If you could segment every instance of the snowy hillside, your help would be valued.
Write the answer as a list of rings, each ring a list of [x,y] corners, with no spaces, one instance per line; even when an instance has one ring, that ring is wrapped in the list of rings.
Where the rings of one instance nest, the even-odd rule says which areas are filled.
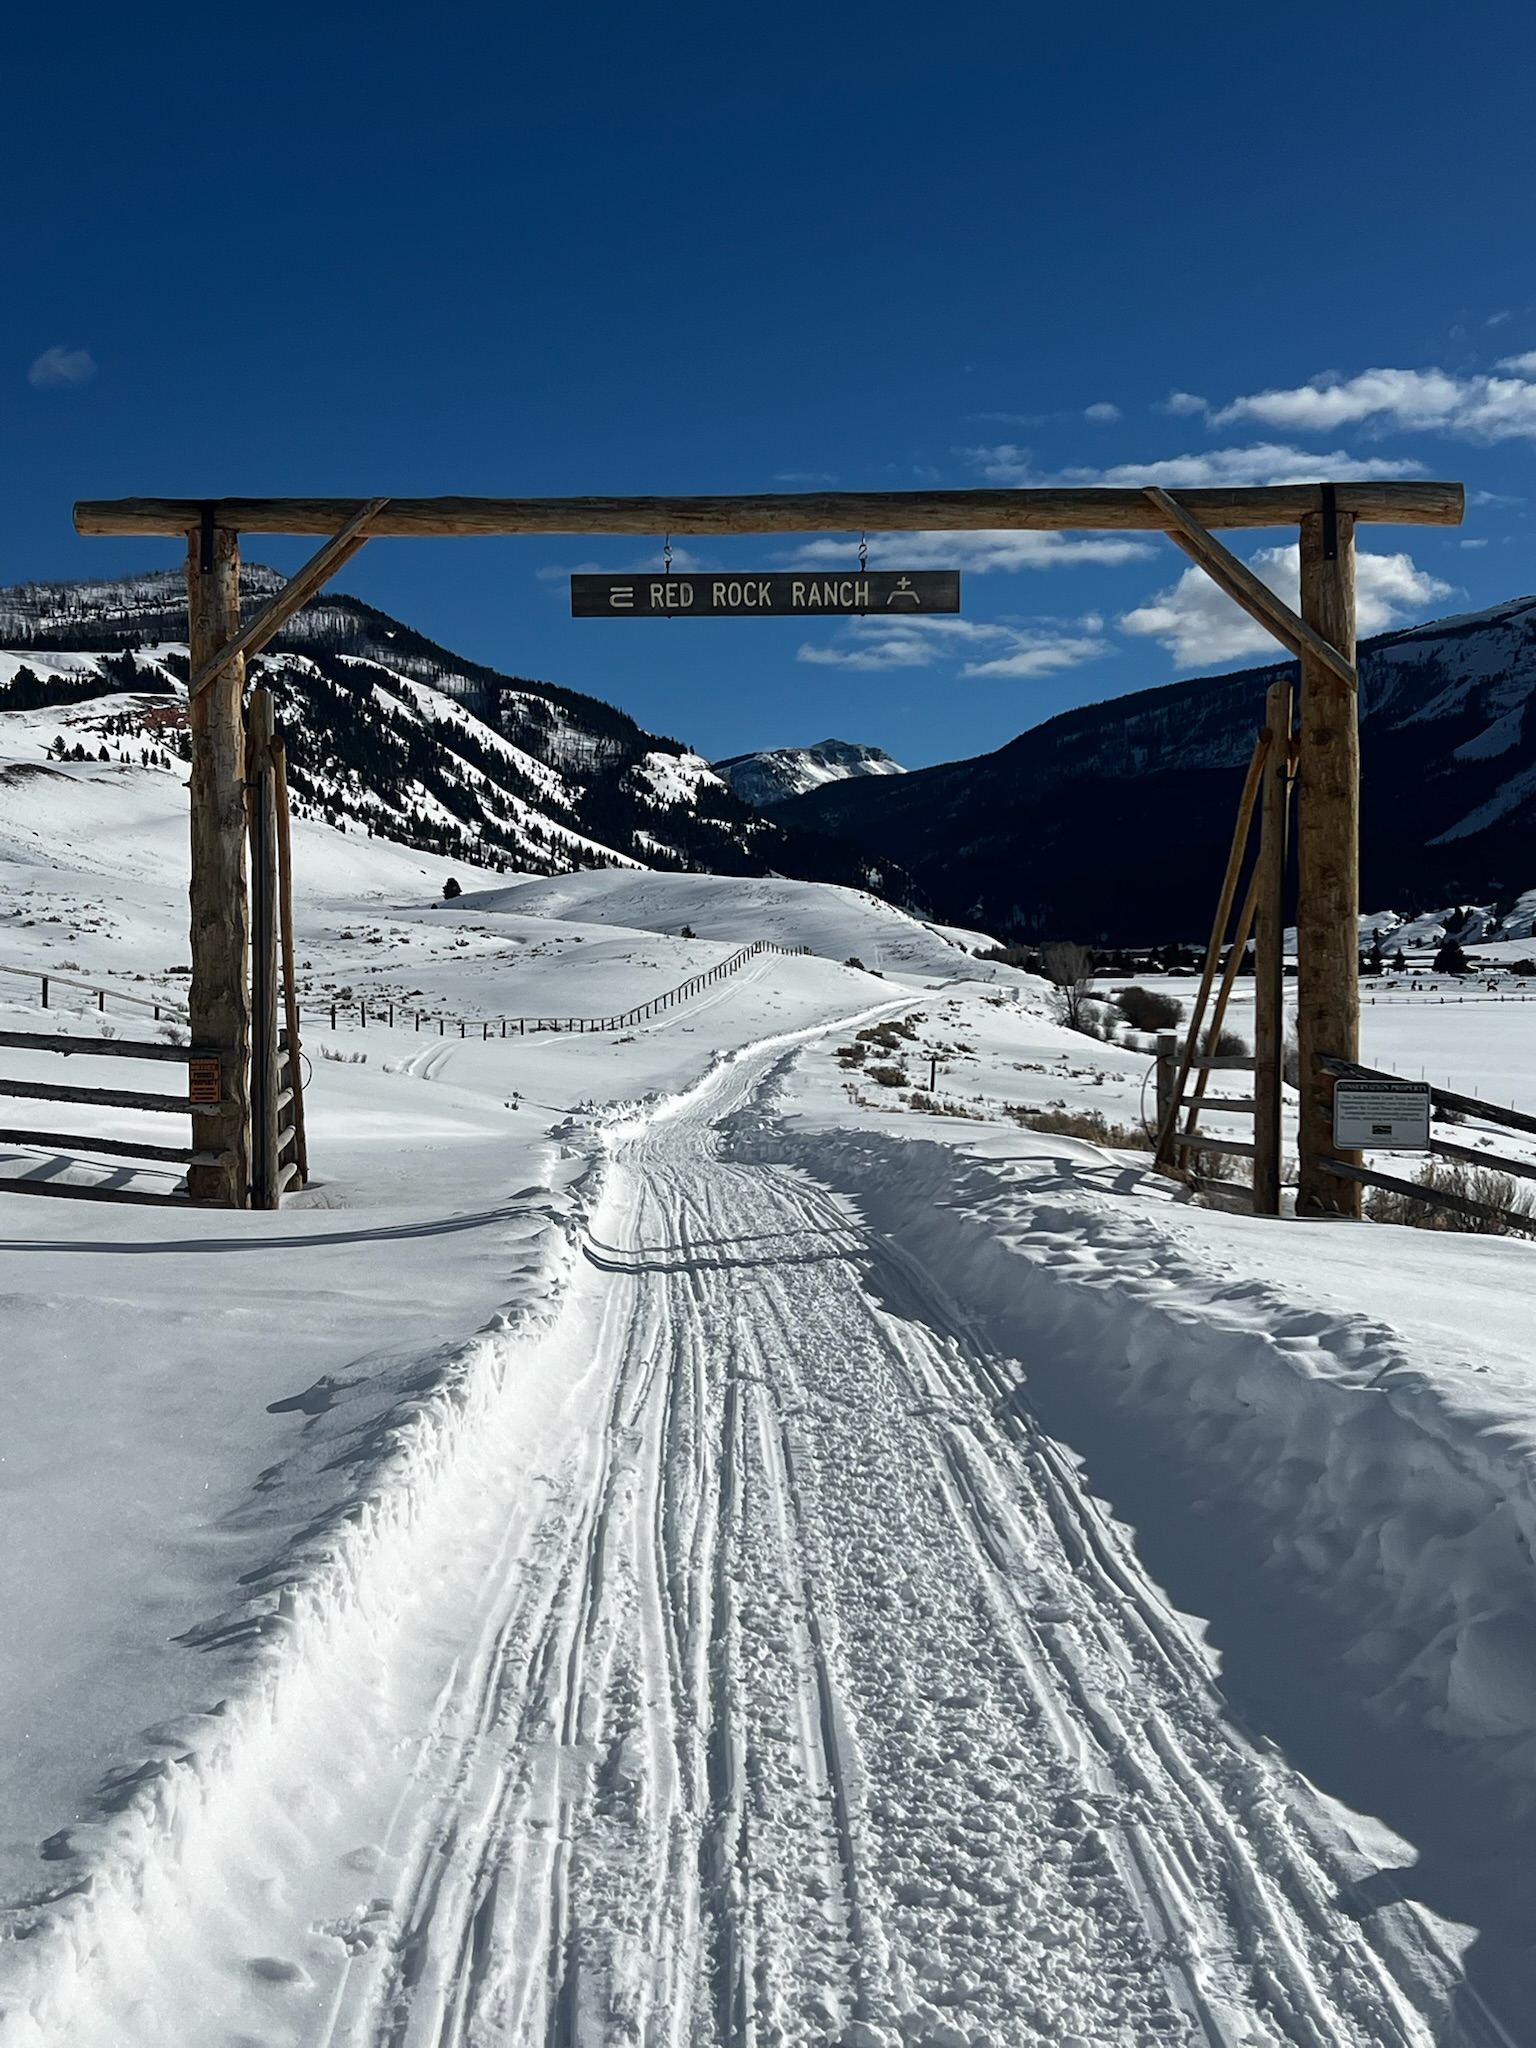
[[[1204,936],[1219,883],[1239,787],[1271,680],[1288,671],[1280,665],[1176,683],[1066,712],[983,757],[916,771],[898,780],[862,779],[824,786],[776,805],[775,819],[845,834],[910,869],[938,915],[984,924],[1021,940],[1055,937],[1133,946]],[[1449,902],[1505,904],[1536,881],[1536,773],[1536,598],[1362,641],[1362,895],[1365,903],[1401,903],[1413,911]]]
[[[906,773],[902,766],[878,748],[832,739],[808,747],[759,751],[716,762],[713,768],[742,800],[756,807],[771,805],[828,783],[863,776],[888,776]]]
[[[841,841],[773,825],[735,797],[706,761],[677,742],[646,733],[624,714],[599,700],[465,663],[372,607],[328,593],[302,609],[254,667],[276,696],[295,793],[312,815],[453,859],[547,874],[605,862],[747,874],[776,871],[847,883],[904,899],[911,893],[894,863],[869,861]],[[1,592],[0,714],[102,699],[70,746],[92,739],[127,757],[182,749],[178,700],[187,676],[185,584],[178,572],[161,572],[112,583],[25,585]],[[250,611],[281,583],[274,572],[253,565],[242,571],[243,609]]]

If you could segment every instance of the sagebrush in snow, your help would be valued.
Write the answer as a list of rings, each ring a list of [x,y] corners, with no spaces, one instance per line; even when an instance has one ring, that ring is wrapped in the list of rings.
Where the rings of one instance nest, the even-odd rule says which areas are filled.
[[[1418,1186],[1436,1193],[1448,1194],[1486,1205],[1486,1213],[1474,1213],[1445,1207],[1391,1190],[1372,1189],[1365,1200],[1366,1215],[1374,1221],[1431,1230],[1493,1235],[1536,1235],[1536,1199],[1511,1176],[1491,1167],[1474,1166],[1463,1162],[1430,1160],[1414,1179]],[[1510,1212],[1528,1220],[1524,1225],[1494,1211]]]

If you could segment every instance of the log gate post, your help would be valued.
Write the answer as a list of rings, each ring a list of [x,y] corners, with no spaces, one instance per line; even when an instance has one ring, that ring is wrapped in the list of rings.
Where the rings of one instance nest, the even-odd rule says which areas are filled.
[[[1359,1059],[1359,762],[1358,691],[1303,647],[1300,652],[1300,694],[1297,790],[1298,911],[1299,1177],[1296,1206],[1298,1216],[1361,1216],[1361,1184],[1328,1173],[1327,1162],[1335,1156],[1332,1138],[1333,1078],[1320,1062],[1327,1057],[1355,1062]],[[1356,632],[1353,516],[1337,508],[1334,486],[1322,485],[1320,510],[1303,517],[1300,527],[1301,610],[1307,624],[1354,665]],[[1337,1155],[1359,1167],[1358,1152]]]
[[[247,974],[248,910],[245,856],[246,836],[245,753],[242,708],[244,659],[237,656],[189,703],[191,876],[189,1026],[192,1045],[219,1053],[222,1095],[218,1107],[192,1111],[193,1150],[212,1157],[188,1168],[188,1193],[193,1201],[244,1209],[250,1180],[249,1127],[250,1002]],[[215,523],[212,507],[204,507],[200,522],[188,535],[189,654],[193,673],[234,639],[240,628],[238,534]]]

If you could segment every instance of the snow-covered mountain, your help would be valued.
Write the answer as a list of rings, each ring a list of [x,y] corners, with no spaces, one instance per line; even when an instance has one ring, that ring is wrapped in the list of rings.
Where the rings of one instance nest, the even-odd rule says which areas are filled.
[[[1060,936],[1121,945],[1190,938],[1208,927],[1238,794],[1269,684],[1295,664],[1277,664],[1216,677],[1201,677],[1072,710],[1028,731],[991,755],[915,771],[898,779],[862,779],[822,786],[773,806],[775,819],[839,833],[906,866],[940,917],[1029,939]],[[1362,641],[1362,900],[1415,912],[1434,905],[1477,904],[1503,910],[1536,879],[1536,598],[1526,597],[1485,610]]]
[[[743,801],[755,807],[771,805],[830,783],[865,776],[891,776],[905,774],[905,769],[881,749],[829,738],[810,747],[761,750],[714,762],[714,770]]]
[[[300,812],[455,859],[552,875],[580,866],[623,865],[748,875],[778,872],[906,897],[905,879],[889,862],[868,860],[840,840],[769,822],[741,800],[703,758],[598,699],[466,662],[368,604],[326,593],[301,610],[253,667],[274,692],[287,740],[292,789]],[[181,573],[169,570],[111,582],[32,584],[0,590],[0,686],[0,712],[91,703],[90,735],[59,734],[69,747],[109,745],[113,755],[186,754],[182,693],[188,673],[185,591]],[[242,609],[252,613],[283,580],[272,570],[251,564],[242,571]]]

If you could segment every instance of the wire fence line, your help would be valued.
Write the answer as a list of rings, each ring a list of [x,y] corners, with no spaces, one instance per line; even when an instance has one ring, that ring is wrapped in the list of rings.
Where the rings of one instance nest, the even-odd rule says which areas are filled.
[[[151,1012],[157,1021],[162,1018],[185,1024],[188,1019],[188,1009],[165,996],[147,997],[130,992],[114,984],[102,985],[50,970],[44,971],[0,963],[0,974],[23,978],[40,985],[40,1006],[45,1009],[55,1007],[51,999],[54,987],[78,990],[97,996],[96,1010],[105,1014],[108,999]]]
[[[301,1015],[326,1017],[333,1032],[355,1016],[359,1027],[406,1028],[406,1019],[415,1034],[435,1024],[439,1037],[453,1034],[465,1040],[478,1032],[482,1041],[541,1033],[594,1034],[626,1029],[659,1016],[739,971],[751,960],[767,952],[790,957],[810,955],[810,946],[791,947],[760,939],[738,950],[734,955],[653,998],[622,1011],[592,1016],[506,1016],[474,1019],[384,998],[301,1004]]]

